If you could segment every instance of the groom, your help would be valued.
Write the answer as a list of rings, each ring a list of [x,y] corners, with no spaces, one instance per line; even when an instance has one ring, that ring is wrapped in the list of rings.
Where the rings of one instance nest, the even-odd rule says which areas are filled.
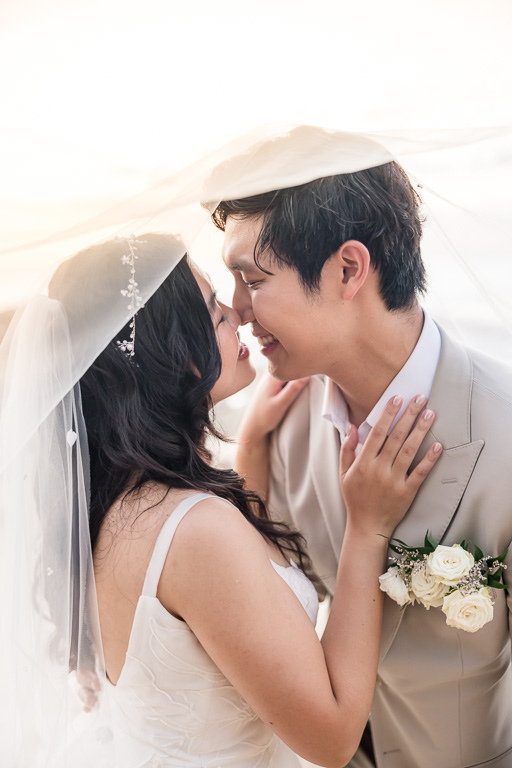
[[[405,404],[414,396],[424,395],[437,415],[433,429],[424,442],[424,452],[434,440],[442,443],[444,452],[394,535],[412,545],[421,545],[427,530],[436,541],[449,545],[470,539],[489,555],[498,555],[511,545],[512,527],[511,435],[512,431],[512,370],[466,348],[449,338],[418,305],[418,295],[424,291],[426,278],[420,251],[422,225],[417,194],[400,166],[393,161],[367,170],[324,178],[303,185],[243,199],[222,202],[212,215],[216,225],[225,231],[224,260],[236,279],[233,303],[243,323],[250,323],[273,376],[284,381],[313,375],[272,437],[269,503],[273,511],[305,533],[313,564],[327,591],[332,593],[345,523],[344,506],[337,479],[340,445],[351,423],[356,425],[362,445],[389,397],[402,394]],[[474,634],[448,627],[441,609],[426,610],[419,604],[402,609],[389,598],[385,602],[379,672],[370,722],[371,740],[361,746],[351,765],[384,768],[465,768],[471,766],[512,768],[512,680],[509,611],[506,592],[496,592],[493,621]],[[512,580],[510,566],[504,580]]]

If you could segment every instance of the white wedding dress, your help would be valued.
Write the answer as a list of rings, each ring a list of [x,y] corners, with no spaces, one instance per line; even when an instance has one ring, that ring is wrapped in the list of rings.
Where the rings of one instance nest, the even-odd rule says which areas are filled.
[[[168,550],[177,526],[189,509],[209,494],[196,493],[181,502],[164,525],[158,537],[147,571],[143,590],[137,604],[125,662],[116,686],[108,684],[106,694],[112,718],[115,750],[115,768],[193,768],[298,768],[299,760],[251,709],[210,658],[185,622],[174,617],[165,609],[156,596],[157,587]],[[272,563],[277,572],[291,588],[307,612],[312,622],[316,621],[318,601],[314,586],[296,566],[285,567]]]

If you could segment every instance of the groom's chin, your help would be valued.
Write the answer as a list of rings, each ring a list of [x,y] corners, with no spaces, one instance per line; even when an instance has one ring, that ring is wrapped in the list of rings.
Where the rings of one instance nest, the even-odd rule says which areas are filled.
[[[275,379],[286,382],[305,377],[309,374],[301,372],[300,366],[293,364],[289,361],[285,363],[276,361],[269,359],[268,362],[268,371]]]

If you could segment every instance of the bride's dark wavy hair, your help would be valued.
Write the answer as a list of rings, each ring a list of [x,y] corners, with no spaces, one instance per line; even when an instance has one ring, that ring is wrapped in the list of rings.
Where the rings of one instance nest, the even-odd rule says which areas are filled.
[[[172,488],[197,490],[212,493],[233,503],[250,523],[268,540],[293,557],[306,572],[312,571],[302,536],[282,523],[271,521],[260,497],[245,488],[243,479],[233,470],[214,467],[206,443],[208,434],[223,439],[211,420],[211,390],[221,374],[221,358],[212,319],[186,255],[181,260],[136,316],[135,356],[130,358],[120,350],[117,342],[129,338],[130,328],[125,325],[101,353],[80,380],[81,395],[89,446],[91,483],[90,506],[90,532],[93,549],[106,514],[115,502],[143,492],[145,484],[155,482],[167,487],[162,497]],[[142,240],[156,237],[148,234]]]

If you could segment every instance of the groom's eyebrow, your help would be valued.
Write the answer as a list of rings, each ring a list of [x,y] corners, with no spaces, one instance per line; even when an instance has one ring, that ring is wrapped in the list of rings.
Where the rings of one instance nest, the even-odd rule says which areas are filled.
[[[233,271],[246,272],[256,269],[256,265],[253,259],[246,259],[248,260],[233,261],[229,261],[229,269]]]

